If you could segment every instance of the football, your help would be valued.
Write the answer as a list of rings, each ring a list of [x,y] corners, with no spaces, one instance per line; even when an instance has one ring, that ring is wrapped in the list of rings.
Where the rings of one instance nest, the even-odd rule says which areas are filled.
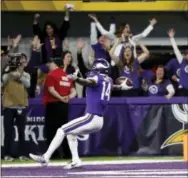
[[[116,79],[115,83],[118,85],[119,85],[126,80],[127,80],[126,83],[127,86],[133,86],[133,83],[129,78],[125,77],[120,77]]]

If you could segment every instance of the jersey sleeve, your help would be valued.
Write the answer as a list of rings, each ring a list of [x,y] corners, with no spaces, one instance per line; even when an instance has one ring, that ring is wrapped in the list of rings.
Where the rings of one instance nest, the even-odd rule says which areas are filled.
[[[167,86],[172,84],[170,80],[166,80],[165,85],[166,88]]]
[[[55,81],[53,77],[54,76],[48,75],[46,78],[45,84],[47,88],[49,87],[53,87],[55,85]]]
[[[168,71],[172,69],[173,65],[173,63],[174,59],[172,59],[165,65],[165,69]]]
[[[95,81],[96,85],[99,85],[100,81],[100,77],[97,75],[95,74],[91,74],[86,77],[88,78],[86,79]]]

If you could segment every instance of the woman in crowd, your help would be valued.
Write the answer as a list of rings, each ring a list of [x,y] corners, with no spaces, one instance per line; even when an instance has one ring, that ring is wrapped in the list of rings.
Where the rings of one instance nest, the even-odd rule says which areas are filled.
[[[61,68],[63,68],[64,72],[66,72],[68,74],[73,74],[75,71],[75,69],[72,65],[72,53],[71,52],[67,50],[68,51],[64,51],[62,54],[62,63]]]
[[[171,82],[167,78],[166,70],[165,70],[164,66],[161,66],[161,65],[157,67],[156,72],[154,77],[149,83],[147,91],[148,91],[148,95],[151,96],[164,96],[168,99],[170,99],[175,93],[174,87],[173,86]]]
[[[43,63],[44,63],[51,57],[60,57],[62,52],[62,42],[65,38],[67,35],[68,31],[70,27],[69,18],[69,11],[73,9],[73,5],[71,5],[67,4],[65,7],[65,15],[64,20],[59,30],[56,25],[54,23],[49,21],[45,23],[44,29],[43,32],[41,30],[39,26],[39,20],[40,16],[39,14],[35,14],[34,18],[33,27],[33,31],[34,35],[40,36],[39,37],[42,43],[44,43],[43,47],[42,48]]]
[[[125,46],[122,48],[120,56],[116,56],[114,55],[114,51],[121,41],[121,39],[116,39],[116,41],[114,45],[110,51],[110,54],[112,58],[116,64],[119,68],[119,71],[120,77],[126,77],[130,79],[132,81],[133,85],[133,89],[129,90],[131,91],[125,92],[124,91],[123,96],[137,96],[141,95],[141,80],[139,74],[140,64],[146,60],[149,56],[149,52],[147,48],[143,45],[140,45],[141,48],[143,52],[136,58],[134,57],[133,50],[132,46],[129,45]]]
[[[179,96],[188,96],[188,51],[184,54],[186,55],[182,55],[180,51],[179,50],[174,38],[175,34],[175,33],[174,29],[170,29],[168,33],[169,37],[170,37],[170,41],[172,45],[174,52],[176,56],[176,58],[180,65],[180,85],[178,93]]]
[[[70,74],[74,73],[75,72],[75,68],[72,65],[72,55],[70,51],[66,51],[62,52],[62,60],[61,58],[57,59],[56,60],[56,64],[58,60],[58,62],[61,69],[62,68],[65,73]],[[39,95],[43,90],[43,86],[46,76],[49,72],[49,68],[45,65],[47,64],[45,64],[41,65],[38,69],[37,74],[38,76],[36,91],[38,94]]]

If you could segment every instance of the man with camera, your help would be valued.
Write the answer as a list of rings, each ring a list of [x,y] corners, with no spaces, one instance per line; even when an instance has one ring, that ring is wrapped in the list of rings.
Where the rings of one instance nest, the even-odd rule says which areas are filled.
[[[13,161],[13,150],[11,150],[11,146],[13,141],[14,125],[14,121],[15,121],[18,128],[19,140],[18,147],[20,160],[27,160],[27,157],[25,157],[25,139],[24,141],[25,136],[24,132],[25,128],[26,116],[26,108],[28,105],[28,95],[27,90],[30,86],[30,75],[24,71],[24,70],[27,65],[27,59],[26,55],[18,53],[9,56],[10,60],[8,65],[5,70],[5,72],[2,77],[3,90],[2,103],[3,107],[4,123],[5,141],[4,139],[4,153],[5,157],[4,157],[6,161]]]

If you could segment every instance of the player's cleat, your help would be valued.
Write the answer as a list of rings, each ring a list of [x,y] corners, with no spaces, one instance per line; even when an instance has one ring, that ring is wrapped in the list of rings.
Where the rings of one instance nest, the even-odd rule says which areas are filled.
[[[78,161],[73,161],[69,162],[65,167],[64,165],[64,169],[72,169],[82,167],[82,163],[81,160],[76,160]]]
[[[10,156],[6,156],[5,155],[4,160],[10,162],[14,161],[14,158]]]
[[[19,159],[21,161],[29,161],[29,159],[25,156],[20,156]]]
[[[31,159],[32,159],[36,162],[41,164],[43,166],[47,166],[48,165],[48,161],[46,160],[45,159],[43,155],[42,156],[36,155],[30,153],[29,155]]]

